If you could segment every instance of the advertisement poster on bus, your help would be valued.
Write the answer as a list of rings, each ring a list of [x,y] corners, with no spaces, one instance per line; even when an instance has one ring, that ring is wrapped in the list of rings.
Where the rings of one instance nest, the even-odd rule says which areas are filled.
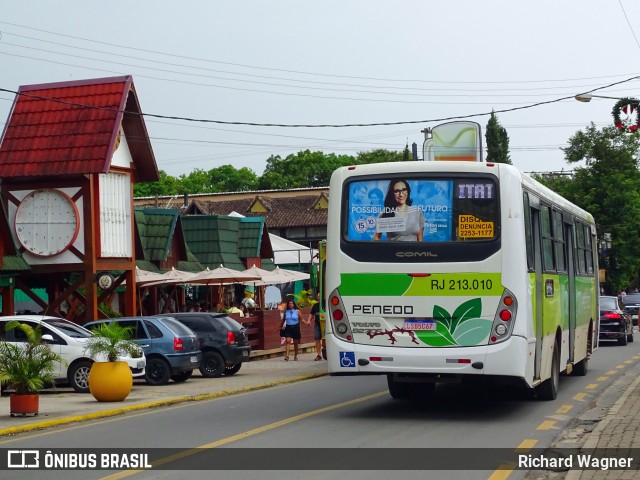
[[[348,239],[352,241],[410,241],[443,242],[452,240],[453,220],[453,180],[394,179],[392,180],[379,180],[357,181],[350,184],[348,206]]]

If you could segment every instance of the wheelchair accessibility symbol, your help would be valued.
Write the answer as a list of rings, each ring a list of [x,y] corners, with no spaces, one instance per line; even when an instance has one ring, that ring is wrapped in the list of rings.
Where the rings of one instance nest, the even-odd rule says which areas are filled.
[[[355,363],[355,352],[340,352],[340,363],[341,367],[348,367],[355,368],[356,364]]]

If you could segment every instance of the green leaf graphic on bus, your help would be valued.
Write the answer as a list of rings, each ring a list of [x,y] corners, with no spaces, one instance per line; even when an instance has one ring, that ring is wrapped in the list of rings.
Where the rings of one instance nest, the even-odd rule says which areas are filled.
[[[436,330],[415,332],[416,336],[426,344],[434,347],[451,346],[474,346],[485,340],[489,334],[492,324],[491,320],[480,318],[482,306],[480,297],[465,302],[457,307],[452,315],[443,307],[435,305],[433,311],[433,317],[436,322]]]

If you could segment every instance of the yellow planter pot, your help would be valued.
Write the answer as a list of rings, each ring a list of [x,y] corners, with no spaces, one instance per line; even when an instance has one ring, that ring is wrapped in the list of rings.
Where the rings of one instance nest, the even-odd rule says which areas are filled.
[[[124,401],[131,391],[133,383],[132,375],[127,362],[93,362],[89,376],[89,390],[96,400],[106,402]]]

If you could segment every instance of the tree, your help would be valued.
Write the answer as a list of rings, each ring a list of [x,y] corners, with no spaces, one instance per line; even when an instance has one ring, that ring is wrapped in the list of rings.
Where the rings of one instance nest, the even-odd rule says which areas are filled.
[[[404,151],[400,152],[391,151],[384,149],[376,149],[364,152],[359,152],[356,158],[357,164],[367,164],[387,162],[396,162],[400,161],[411,160],[411,153],[407,144]]]
[[[211,181],[214,187],[216,192],[247,191],[257,189],[259,179],[255,172],[248,167],[244,167],[237,169],[231,165],[225,165],[212,169],[208,173]]]
[[[487,149],[487,162],[512,164],[509,153],[509,138],[506,130],[499,122],[494,112],[492,111],[491,116],[487,124],[485,136]]]
[[[325,154],[319,151],[313,152],[306,150],[288,156],[284,159],[278,155],[269,157],[264,173],[258,182],[260,189],[276,189],[320,187],[329,185],[330,176],[334,170],[341,166],[355,164],[354,158],[346,155]]]
[[[134,185],[134,196],[139,197],[148,197],[168,195],[175,195],[179,193],[179,180],[176,178],[169,175],[164,171],[160,169],[159,174],[160,180],[156,182],[150,182],[138,183]]]
[[[573,164],[584,162],[585,166],[575,168],[574,176],[570,181],[566,178],[542,179],[548,186],[589,212],[593,214],[596,221],[598,238],[602,239],[605,233],[610,233],[612,242],[611,248],[600,252],[600,267],[606,270],[606,290],[613,294],[623,288],[639,285],[640,259],[637,254],[640,249],[640,225],[637,220],[640,216],[640,173],[638,166],[640,147],[638,134],[627,134],[614,127],[605,127],[599,131],[593,123],[583,131],[579,131],[569,139],[569,146],[563,149],[567,162]]]

